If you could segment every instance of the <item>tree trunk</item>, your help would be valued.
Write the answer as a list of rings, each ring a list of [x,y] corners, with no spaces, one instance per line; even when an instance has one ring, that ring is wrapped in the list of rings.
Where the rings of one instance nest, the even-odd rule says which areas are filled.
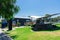
[[[12,30],[12,19],[11,19],[9,20],[8,21],[8,30]]]

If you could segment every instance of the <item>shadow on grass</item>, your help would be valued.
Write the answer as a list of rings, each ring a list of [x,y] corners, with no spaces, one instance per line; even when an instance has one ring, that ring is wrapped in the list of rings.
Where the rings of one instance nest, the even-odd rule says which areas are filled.
[[[10,37],[13,39],[19,37],[16,35]]]
[[[9,37],[13,38],[12,39],[19,37],[16,35],[14,35]],[[5,32],[5,34],[11,34],[9,32]]]
[[[60,27],[59,27],[55,25],[47,24],[43,24],[45,25],[33,25],[32,28],[33,31],[51,31],[60,30]]]

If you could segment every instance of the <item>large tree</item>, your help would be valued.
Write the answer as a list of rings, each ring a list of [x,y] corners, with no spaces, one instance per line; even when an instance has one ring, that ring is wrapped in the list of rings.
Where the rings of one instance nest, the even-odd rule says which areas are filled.
[[[12,19],[14,15],[18,12],[18,6],[16,4],[16,0],[0,0],[0,17],[1,15],[3,19],[4,18],[8,21],[9,27],[8,25],[9,30],[12,30]]]

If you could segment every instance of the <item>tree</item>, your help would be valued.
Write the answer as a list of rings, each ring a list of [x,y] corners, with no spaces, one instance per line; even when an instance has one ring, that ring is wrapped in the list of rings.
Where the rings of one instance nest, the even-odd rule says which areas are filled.
[[[51,15],[49,14],[45,14],[45,17],[49,17]]]
[[[43,19],[47,22],[48,21],[50,21],[50,16],[51,18],[50,14],[45,14],[45,18]]]
[[[12,20],[13,16],[17,13],[19,8],[16,4],[16,0],[0,0],[0,17],[1,15],[3,19],[4,17],[8,22],[9,26],[9,30],[12,30]]]

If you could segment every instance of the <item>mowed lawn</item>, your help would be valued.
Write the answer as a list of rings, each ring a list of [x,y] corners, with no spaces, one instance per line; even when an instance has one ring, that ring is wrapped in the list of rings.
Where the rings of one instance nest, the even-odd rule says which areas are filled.
[[[9,34],[8,35],[12,38],[14,39],[12,40],[60,40],[60,30],[50,31],[33,31],[32,32],[31,27],[27,26],[23,28],[16,28],[15,30],[9,31],[8,30]],[[59,26],[60,26],[60,25],[56,25]]]

